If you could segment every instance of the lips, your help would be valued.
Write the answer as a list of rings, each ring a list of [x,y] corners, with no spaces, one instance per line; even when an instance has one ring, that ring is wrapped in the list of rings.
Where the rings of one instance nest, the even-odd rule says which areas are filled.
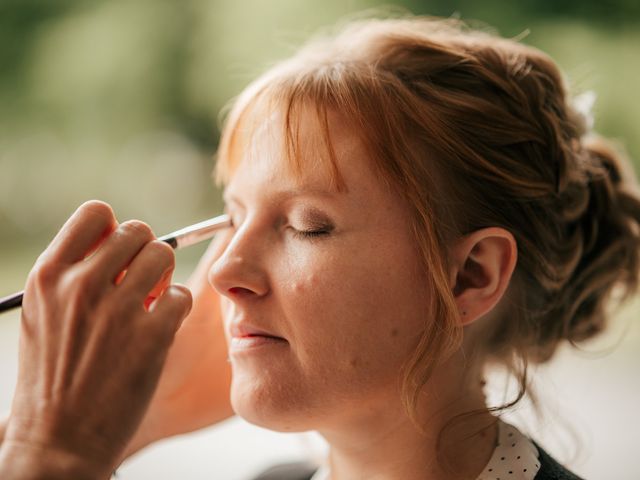
[[[271,331],[261,328],[256,327],[245,322],[238,322],[230,325],[229,332],[231,337],[229,341],[229,355],[235,358],[237,356],[248,356],[252,357],[260,352],[265,353],[274,353],[276,350],[288,345],[288,341]]]
[[[285,340],[284,338],[279,336],[272,332],[265,329],[255,327],[247,323],[242,322],[238,323],[230,324],[230,334],[232,338],[243,338],[260,337],[271,338],[277,340]]]

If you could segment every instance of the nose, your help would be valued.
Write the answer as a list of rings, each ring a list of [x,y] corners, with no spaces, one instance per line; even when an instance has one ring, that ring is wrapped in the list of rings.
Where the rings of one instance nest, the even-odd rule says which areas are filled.
[[[267,274],[264,266],[266,246],[264,240],[265,236],[245,222],[242,227],[235,231],[228,241],[224,251],[211,266],[208,273],[208,283],[220,294],[235,300],[242,298],[265,296],[269,290]]]

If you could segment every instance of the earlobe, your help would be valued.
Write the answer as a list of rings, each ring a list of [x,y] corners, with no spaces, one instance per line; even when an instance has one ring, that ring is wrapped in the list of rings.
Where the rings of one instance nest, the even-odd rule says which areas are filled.
[[[462,238],[454,248],[452,257],[455,261],[450,275],[453,280],[452,291],[459,309],[462,325],[469,324],[488,313],[499,303],[507,289],[517,261],[517,246],[513,235],[505,229],[494,227],[490,227],[476,231]]]

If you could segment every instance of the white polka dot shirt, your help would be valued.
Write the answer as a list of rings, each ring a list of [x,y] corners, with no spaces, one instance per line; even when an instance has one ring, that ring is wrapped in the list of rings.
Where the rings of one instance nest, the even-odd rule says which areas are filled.
[[[540,467],[539,454],[537,448],[529,438],[524,435],[515,427],[498,419],[498,438],[496,447],[487,465],[477,480],[533,480]]]

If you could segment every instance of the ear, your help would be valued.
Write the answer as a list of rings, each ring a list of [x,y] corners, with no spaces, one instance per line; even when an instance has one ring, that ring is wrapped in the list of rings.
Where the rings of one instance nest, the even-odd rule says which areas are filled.
[[[503,228],[491,227],[475,231],[464,237],[452,248],[452,266],[450,272],[450,281],[463,325],[469,324],[491,311],[496,306],[503,296],[508,286],[517,261],[517,245],[512,234]]]

